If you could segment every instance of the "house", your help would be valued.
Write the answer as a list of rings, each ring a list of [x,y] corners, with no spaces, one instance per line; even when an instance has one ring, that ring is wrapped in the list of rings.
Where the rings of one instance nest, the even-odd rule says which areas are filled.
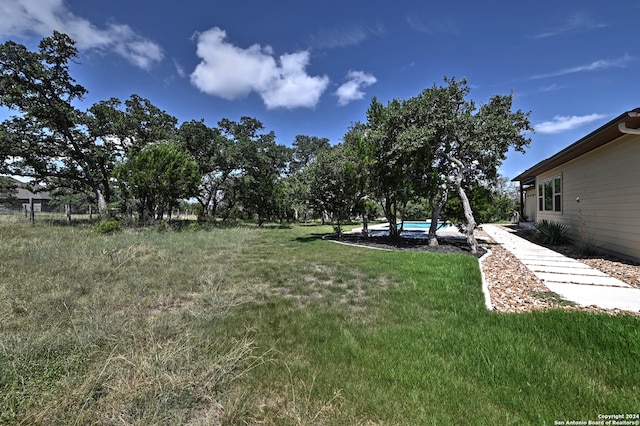
[[[12,182],[16,189],[16,191],[12,194],[6,194],[12,196],[18,199],[17,207],[21,209],[29,208],[30,200],[33,199],[34,205],[34,211],[38,212],[41,211],[46,212],[55,210],[54,208],[50,203],[52,198],[49,192],[41,191],[41,187],[37,185],[33,188],[29,188],[28,184],[12,178],[6,177]],[[4,208],[15,209],[15,205],[8,205]]]
[[[564,224],[574,240],[596,243],[603,249],[622,257],[640,261],[640,107],[621,115],[549,158],[533,166],[512,180],[520,182],[521,204],[521,215],[528,220],[535,222],[545,219]]]

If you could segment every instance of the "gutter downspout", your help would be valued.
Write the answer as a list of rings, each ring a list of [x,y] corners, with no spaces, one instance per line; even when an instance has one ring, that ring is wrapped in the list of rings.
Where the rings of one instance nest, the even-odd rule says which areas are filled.
[[[626,127],[626,123],[622,122],[618,124],[618,130],[623,133],[628,134],[640,135],[640,129],[635,129]],[[636,111],[631,111],[627,113],[629,117],[633,118],[640,117],[640,113]]]
[[[626,127],[626,123],[622,122],[618,124],[618,130],[623,133],[628,134],[640,135],[640,129],[635,129]]]

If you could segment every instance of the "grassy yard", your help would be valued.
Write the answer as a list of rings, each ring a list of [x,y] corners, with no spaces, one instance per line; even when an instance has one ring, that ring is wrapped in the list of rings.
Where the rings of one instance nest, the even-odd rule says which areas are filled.
[[[599,414],[636,414],[640,409],[640,318],[555,310],[522,314],[498,314],[485,311],[477,259],[468,256],[379,251],[340,245],[318,238],[331,228],[318,226],[216,229],[186,229],[180,232],[126,231],[108,235],[98,234],[93,226],[10,223],[0,221],[0,424],[249,424],[304,425],[310,424],[415,425],[552,424],[556,421],[597,420]]]

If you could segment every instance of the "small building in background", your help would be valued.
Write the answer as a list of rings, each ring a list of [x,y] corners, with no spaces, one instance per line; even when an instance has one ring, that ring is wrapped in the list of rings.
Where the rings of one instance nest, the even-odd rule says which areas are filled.
[[[13,183],[16,191],[11,194],[3,194],[0,198],[5,199],[5,202],[0,202],[0,208],[11,210],[20,210],[29,209],[30,200],[33,199],[35,212],[50,212],[55,210],[55,208],[51,203],[52,198],[49,192],[42,191],[42,187],[37,185],[31,189],[29,184],[10,177],[3,177]]]

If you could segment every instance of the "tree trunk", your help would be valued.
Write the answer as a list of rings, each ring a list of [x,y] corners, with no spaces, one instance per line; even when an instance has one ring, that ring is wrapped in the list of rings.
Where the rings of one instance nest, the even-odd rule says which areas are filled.
[[[208,205],[199,198],[197,200],[200,205],[202,208],[202,212],[198,215],[197,220],[200,221],[205,221],[209,213],[208,210]]]
[[[474,235],[476,224],[470,204],[469,200],[463,187],[462,188],[462,183],[465,168],[463,162],[448,154],[446,156],[448,160],[455,164],[458,170],[458,172],[455,181],[458,193],[461,199],[466,220],[466,235],[467,241],[470,247],[471,253],[477,254],[478,245]]]
[[[478,250],[478,245],[474,235],[476,224],[470,204],[469,200],[463,187],[462,186],[462,175],[460,175],[456,181],[458,192],[462,202],[465,216],[467,222],[466,227],[466,237],[470,247],[471,253],[476,254]]]
[[[154,199],[150,196],[141,199],[142,211],[142,221],[143,225],[148,225],[153,223],[154,219]]]
[[[98,212],[100,216],[103,220],[107,218],[108,216],[107,206],[107,202],[103,193],[99,188],[94,188],[94,192],[96,196],[98,207]]]
[[[399,238],[399,235],[397,223],[397,218],[395,208],[395,203],[388,198],[385,198],[384,211],[389,224],[389,236],[392,238]]]
[[[429,246],[438,246],[439,244],[437,239],[436,232],[438,228],[438,223],[441,212],[448,199],[448,193],[446,190],[438,200],[436,195],[431,196],[429,201],[432,211],[431,218],[431,222],[428,234],[428,238]]]
[[[361,212],[363,220],[363,224],[362,233],[364,236],[368,236],[369,232],[368,225],[368,218],[366,206],[366,203],[363,202],[362,205]]]
[[[230,200],[229,205],[226,206],[226,209],[222,218],[222,222],[227,222],[230,218],[236,203],[235,201],[231,201]],[[231,199],[234,200],[234,198]]]
[[[35,213],[34,200],[35,199],[31,198],[29,200],[29,220],[31,225],[34,225],[35,221]]]

